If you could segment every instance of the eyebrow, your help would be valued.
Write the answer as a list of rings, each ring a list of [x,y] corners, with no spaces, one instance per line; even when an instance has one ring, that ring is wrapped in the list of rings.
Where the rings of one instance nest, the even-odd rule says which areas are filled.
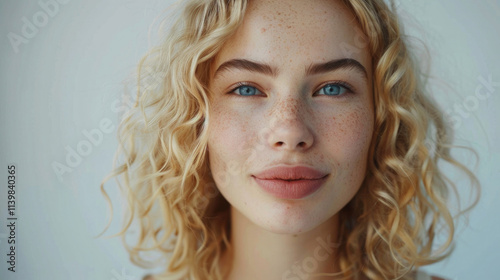
[[[330,72],[340,69],[354,69],[361,73],[366,80],[368,76],[366,68],[359,62],[357,60],[348,58],[343,58],[341,59],[336,59],[323,63],[312,64],[306,68],[306,75],[312,75]],[[273,78],[277,76],[279,72],[276,68],[264,63],[261,63],[245,59],[232,59],[221,64],[214,73],[214,77],[215,77],[222,72],[227,71],[234,69],[241,70],[245,70],[273,76]]]
[[[311,75],[324,73],[332,71],[339,69],[353,69],[357,71],[362,74],[365,79],[369,78],[368,77],[367,71],[365,67],[361,63],[354,59],[346,58],[341,59],[337,59],[329,61],[325,63],[311,64],[306,70],[306,75]]]
[[[221,64],[215,72],[214,77],[222,72],[227,71],[233,69],[245,70],[253,72],[256,72],[276,77],[278,73],[277,69],[267,64],[255,62],[250,60],[244,59],[232,59]]]

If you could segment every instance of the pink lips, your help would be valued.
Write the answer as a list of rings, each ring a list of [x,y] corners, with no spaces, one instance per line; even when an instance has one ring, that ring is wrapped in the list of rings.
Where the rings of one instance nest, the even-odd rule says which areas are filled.
[[[327,180],[328,174],[305,166],[299,166],[291,167],[280,166],[271,168],[252,176],[259,185],[267,192],[283,199],[299,199],[307,196],[313,193],[321,187],[323,183]]]

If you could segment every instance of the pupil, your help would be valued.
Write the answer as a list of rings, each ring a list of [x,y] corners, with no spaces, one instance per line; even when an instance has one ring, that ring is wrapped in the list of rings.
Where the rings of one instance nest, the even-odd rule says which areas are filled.
[[[326,93],[330,95],[337,95],[338,93],[338,86],[334,85],[327,85],[326,88]]]
[[[251,95],[253,94],[255,90],[251,87],[247,86],[245,86],[241,88],[242,94],[245,95]]]

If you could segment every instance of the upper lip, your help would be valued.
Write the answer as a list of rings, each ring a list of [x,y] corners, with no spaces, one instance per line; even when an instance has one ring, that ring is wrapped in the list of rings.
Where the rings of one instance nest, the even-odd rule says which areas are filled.
[[[271,168],[270,168],[263,171],[252,176],[259,178],[260,179],[265,179],[270,180],[274,179],[279,180],[298,180],[302,179],[305,180],[309,180],[320,179],[329,174],[309,167],[303,166],[276,166]]]

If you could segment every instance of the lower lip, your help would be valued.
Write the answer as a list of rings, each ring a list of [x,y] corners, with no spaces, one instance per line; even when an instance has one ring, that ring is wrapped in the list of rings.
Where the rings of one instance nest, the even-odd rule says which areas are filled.
[[[252,176],[259,185],[267,192],[279,198],[286,199],[300,199],[305,197],[313,193],[319,189],[327,179],[328,175],[319,179],[309,180],[298,180],[290,181],[274,179],[260,179]]]

